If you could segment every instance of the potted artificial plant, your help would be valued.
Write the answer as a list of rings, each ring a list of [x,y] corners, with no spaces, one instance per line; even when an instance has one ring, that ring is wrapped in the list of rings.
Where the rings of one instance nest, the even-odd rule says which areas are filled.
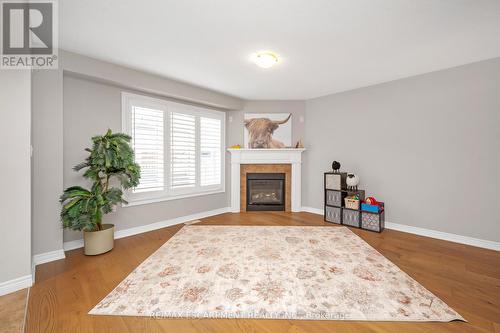
[[[92,138],[92,149],[86,148],[89,154],[85,161],[74,167],[75,172],[86,168],[83,177],[92,182],[91,189],[86,189],[80,186],[73,186],[66,189],[60,198],[62,206],[61,215],[61,220],[64,228],[83,231],[84,235],[84,251],[86,255],[95,255],[107,252],[113,248],[114,232],[114,225],[102,223],[103,215],[111,212],[118,203],[127,203],[123,198],[123,189],[127,189],[138,185],[140,176],[140,169],[138,164],[134,162],[134,153],[130,145],[131,136],[121,133],[113,133],[109,129],[104,136],[96,136]],[[113,187],[110,183],[114,177],[122,187]]]

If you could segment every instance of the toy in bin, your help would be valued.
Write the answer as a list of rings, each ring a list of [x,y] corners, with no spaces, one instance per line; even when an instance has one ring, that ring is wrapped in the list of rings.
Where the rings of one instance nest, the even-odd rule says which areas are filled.
[[[358,195],[352,195],[354,196],[349,196],[344,199],[345,201],[345,207],[349,209],[359,210],[359,206],[360,200]]]
[[[369,212],[378,213],[384,210],[384,204],[383,202],[379,202],[373,197],[367,197],[363,203],[361,203],[361,210]]]

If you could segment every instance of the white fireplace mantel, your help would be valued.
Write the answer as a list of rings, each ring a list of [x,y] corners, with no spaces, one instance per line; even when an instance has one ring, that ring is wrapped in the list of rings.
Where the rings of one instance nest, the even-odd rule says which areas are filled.
[[[240,212],[240,164],[291,164],[291,208],[292,212],[297,212],[301,211],[301,174],[302,152],[306,150],[303,148],[261,149],[245,149],[229,148],[228,150],[231,155],[231,212]]]

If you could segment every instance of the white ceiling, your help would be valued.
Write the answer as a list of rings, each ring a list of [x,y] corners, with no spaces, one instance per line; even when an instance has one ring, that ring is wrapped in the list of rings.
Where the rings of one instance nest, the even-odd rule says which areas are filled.
[[[61,47],[67,50],[190,83],[247,99],[307,99],[500,56],[500,0],[217,0],[88,0],[64,0],[59,2],[61,14]],[[273,50],[283,58],[280,64],[267,70],[256,67],[248,58],[251,53],[263,49]]]

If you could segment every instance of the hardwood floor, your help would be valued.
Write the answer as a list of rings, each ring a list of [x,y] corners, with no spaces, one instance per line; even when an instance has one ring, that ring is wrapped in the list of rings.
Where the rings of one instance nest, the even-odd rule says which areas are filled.
[[[329,331],[350,332],[500,332],[500,252],[482,249],[390,230],[386,230],[381,234],[355,229],[351,229],[368,243],[466,318],[469,322],[427,323],[362,322],[277,320],[217,319],[153,319],[144,317],[91,316],[86,313],[103,298],[137,266],[179,230],[183,225],[179,225],[121,239],[116,241],[114,250],[104,255],[93,257],[84,257],[82,249],[66,252],[66,259],[38,266],[36,274],[36,284],[31,288],[25,332],[270,332],[325,332]],[[225,214],[203,219],[201,224],[254,225],[333,225],[324,223],[321,216],[309,213],[253,212],[237,214]]]
[[[6,295],[0,297],[0,333],[20,333],[23,331],[26,308],[27,297],[29,292],[28,289],[23,289],[16,292]]]

